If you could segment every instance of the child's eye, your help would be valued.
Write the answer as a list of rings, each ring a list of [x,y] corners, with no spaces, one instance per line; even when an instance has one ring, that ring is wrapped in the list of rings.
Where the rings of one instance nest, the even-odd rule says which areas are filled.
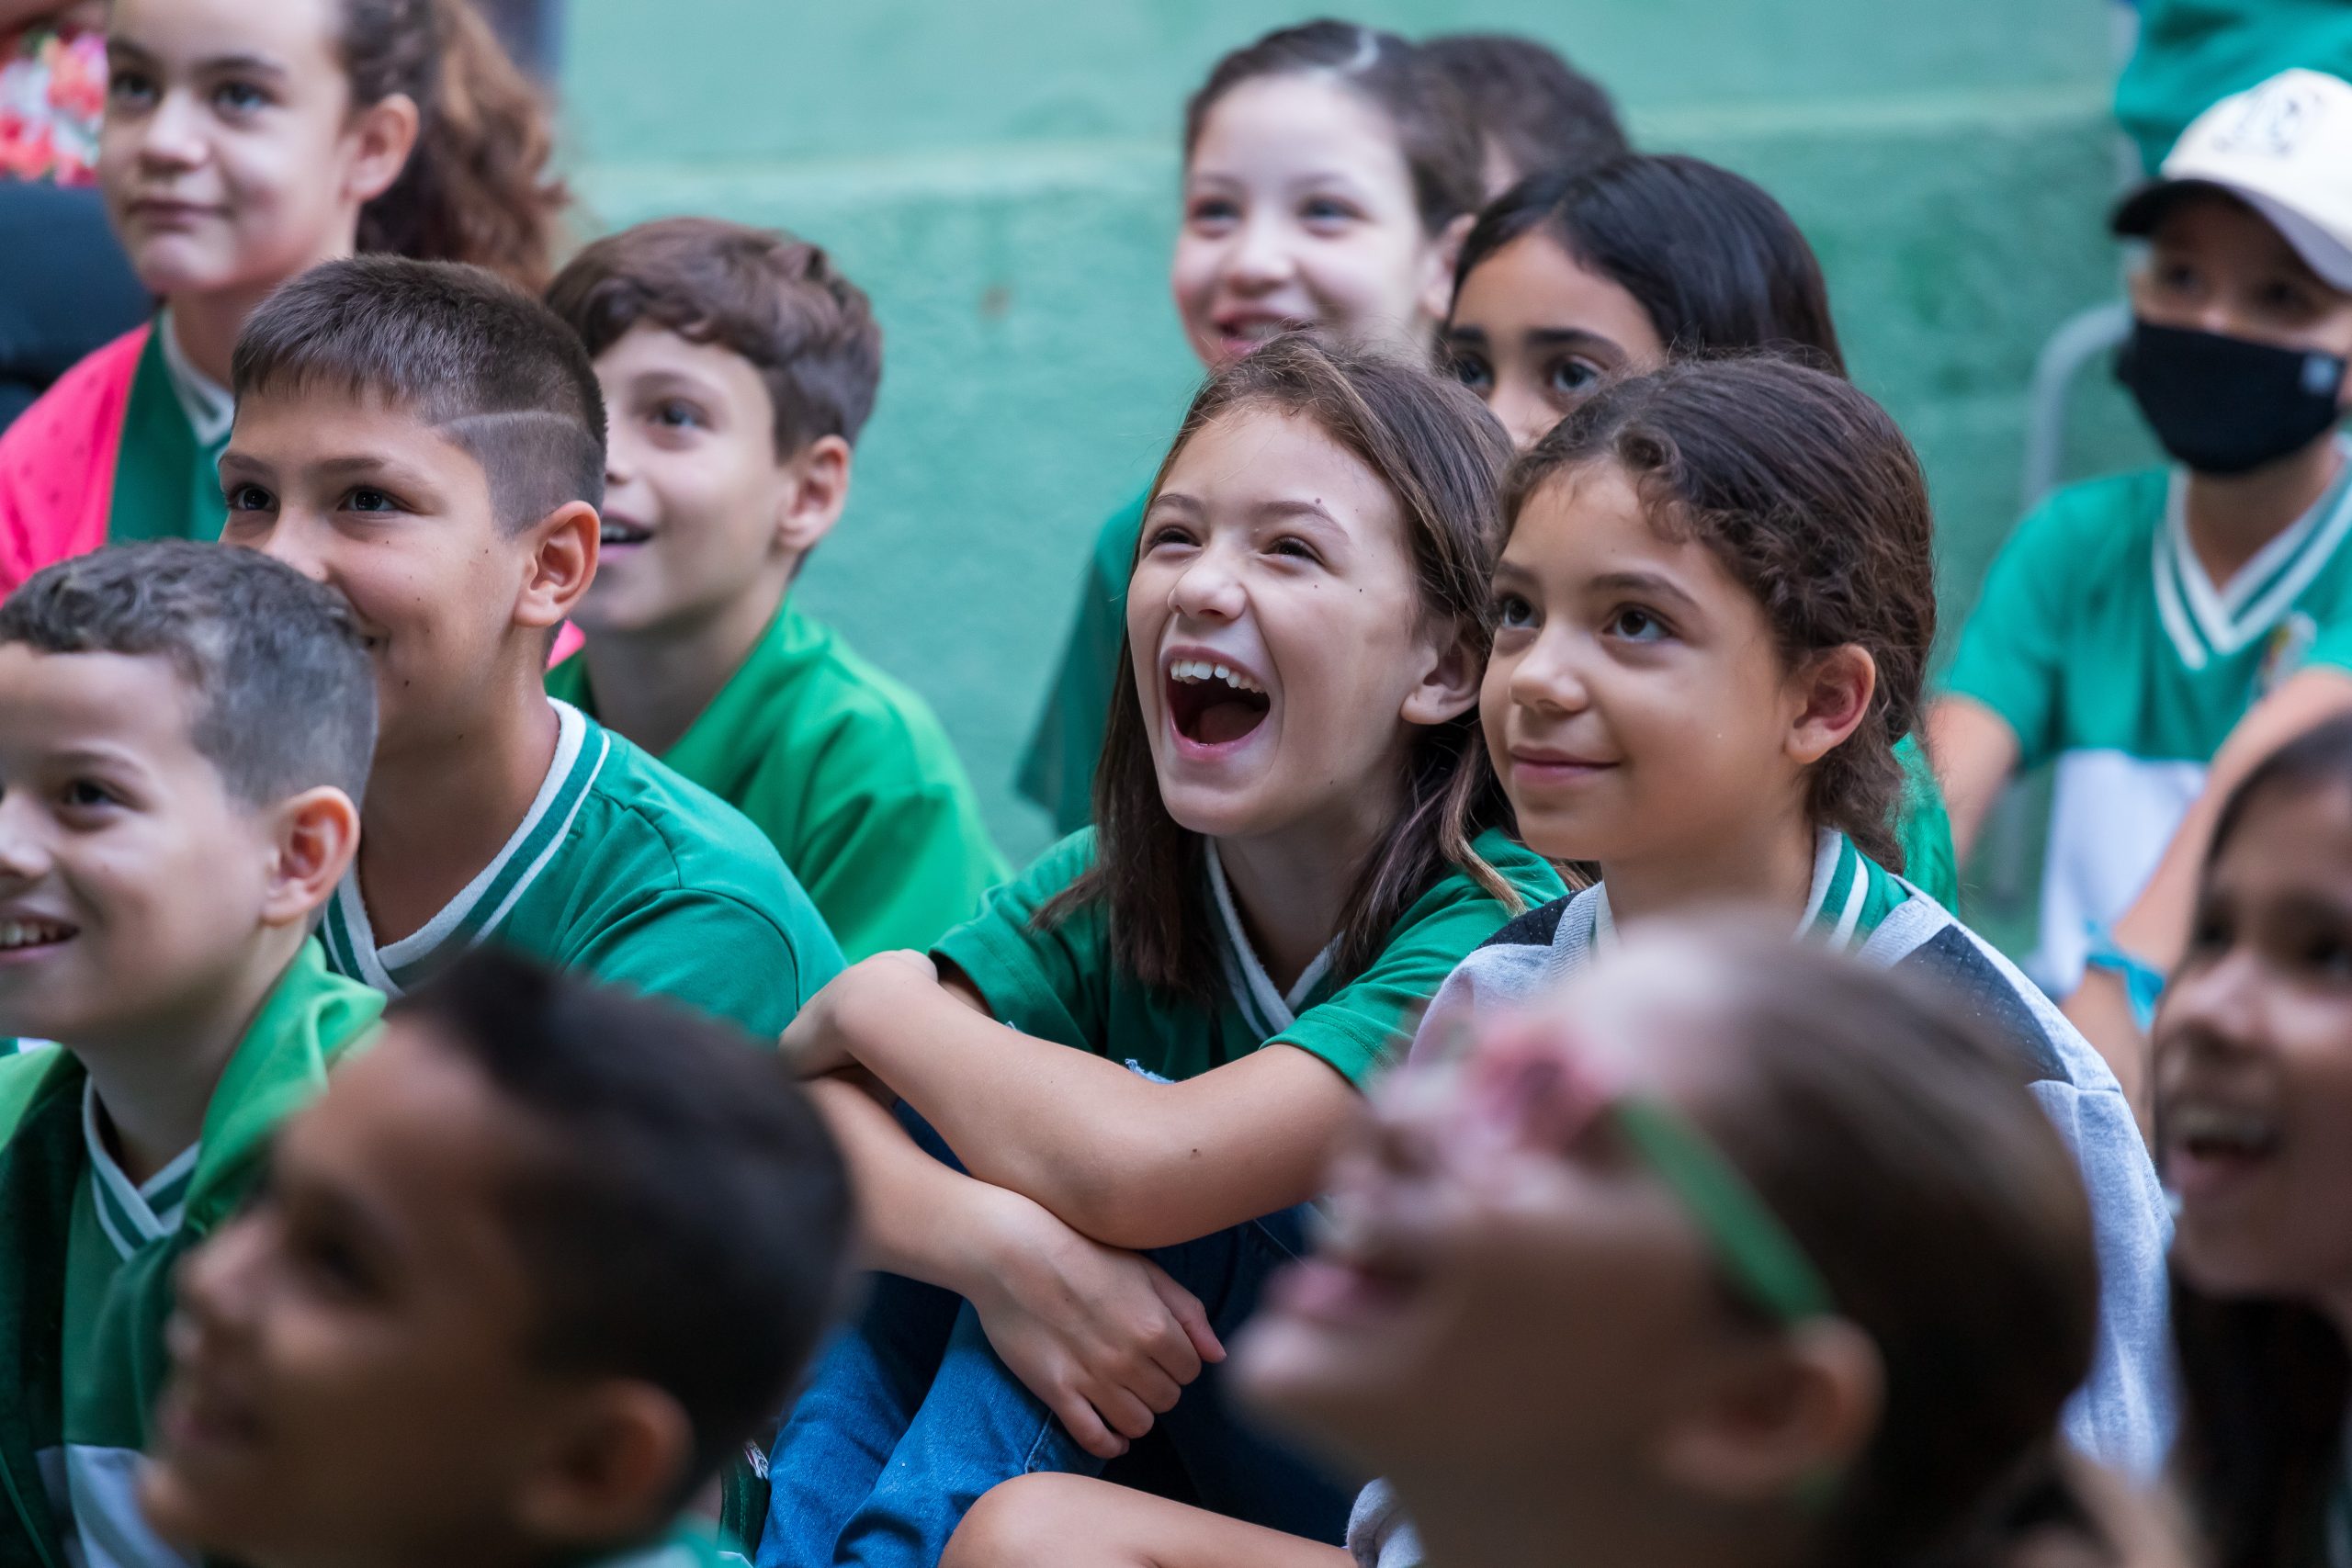
[[[663,428],[677,429],[700,427],[707,423],[701,410],[695,405],[679,400],[668,400],[657,405],[652,412],[653,423]]]
[[[152,100],[155,94],[154,85],[152,79],[143,73],[126,68],[117,70],[109,75],[108,91],[111,97],[126,105],[141,104]]]
[[[1162,524],[1147,531],[1144,547],[1147,553],[1164,547],[1179,547],[1190,546],[1194,542],[1191,532],[1181,525],[1170,524]]]
[[[257,512],[270,510],[274,502],[271,495],[262,487],[251,483],[229,486],[224,496],[229,512]]]
[[[344,510],[365,513],[388,513],[401,510],[400,504],[387,493],[378,489],[364,486],[356,488],[347,495],[344,503]]]
[[[1587,361],[1573,357],[1565,357],[1554,363],[1548,373],[1547,387],[1553,393],[1566,397],[1579,397],[1596,386],[1602,378],[1603,371]]]
[[[1513,593],[1497,594],[1492,603],[1492,615],[1497,629],[1528,629],[1535,626],[1537,618],[1533,605],[1522,596]]]
[[[1283,536],[1272,540],[1268,547],[1268,552],[1274,555],[1311,562],[1318,562],[1321,558],[1318,552],[1305,540],[1294,536]]]
[[[360,1253],[329,1227],[316,1224],[289,1225],[288,1248],[300,1268],[331,1295],[356,1299],[375,1293],[375,1274]]]
[[[1604,631],[1609,635],[1629,642],[1646,643],[1663,640],[1670,630],[1661,619],[1649,611],[1637,607],[1629,606],[1617,611],[1605,625]]]
[[[1190,221],[1196,225],[1208,226],[1219,225],[1238,220],[1239,214],[1238,205],[1225,197],[1204,197],[1194,201],[1190,208],[1187,215]]]
[[[1456,350],[1452,356],[1452,369],[1456,378],[1464,386],[1483,396],[1492,389],[1494,373],[1483,355],[1465,350]]]
[[[2293,319],[2311,313],[2313,303],[2305,289],[2293,280],[2277,280],[2265,285],[2259,291],[2258,301],[2263,311],[2270,316]]]
[[[215,106],[233,115],[246,114],[267,105],[271,101],[266,90],[252,83],[233,80],[222,83],[214,88],[211,97]]]
[[[1303,203],[1300,209],[1300,218],[1308,224],[1329,226],[1347,222],[1359,215],[1351,205],[1329,197],[1313,197]]]
[[[121,804],[120,798],[110,789],[95,780],[82,778],[69,781],[60,792],[60,803],[68,809],[75,811],[88,811],[100,810]]]

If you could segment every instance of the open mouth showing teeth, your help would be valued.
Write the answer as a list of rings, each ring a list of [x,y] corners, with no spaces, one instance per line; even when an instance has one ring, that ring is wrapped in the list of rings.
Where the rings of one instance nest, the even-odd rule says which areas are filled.
[[[1224,745],[1241,739],[1259,727],[1270,710],[1270,698],[1261,686],[1247,675],[1220,663],[1198,660],[1176,660],[1169,666],[1168,694],[1170,716],[1180,735],[1203,745]]]
[[[643,543],[651,536],[650,529],[607,518],[601,521],[600,531],[600,544],[605,546],[625,546]]]
[[[2178,1109],[2168,1117],[2168,1142],[2198,1160],[2253,1160],[2274,1153],[2278,1142],[2277,1129],[2266,1119],[2253,1113],[2206,1106],[2194,1106]]]
[[[75,928],[60,922],[40,919],[0,920],[0,952],[14,952],[55,945],[71,939],[76,932]]]

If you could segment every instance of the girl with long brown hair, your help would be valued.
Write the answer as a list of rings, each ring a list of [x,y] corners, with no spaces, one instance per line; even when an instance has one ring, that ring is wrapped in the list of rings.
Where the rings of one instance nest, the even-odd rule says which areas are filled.
[[[1466,391],[1424,369],[1295,334],[1223,370],[1195,399],[1154,487],[1128,585],[1125,642],[1093,829],[1063,841],[932,953],[869,959],[820,992],[785,1037],[804,1074],[855,1069],[934,1129],[963,1170],[934,1157],[855,1083],[817,1083],[865,1191],[874,1266],[886,1272],[871,1310],[825,1359],[777,1444],[763,1563],[931,1563],[978,1492],[1027,1470],[1095,1471],[1161,1419],[1205,1501],[1259,1522],[1337,1541],[1351,1492],[1235,1428],[1200,1378],[1273,1265],[1291,1253],[1333,1144],[1362,1114],[1361,1084],[1387,1061],[1444,973],[1517,909],[1558,890],[1551,867],[1513,842],[1474,716],[1502,433]]]

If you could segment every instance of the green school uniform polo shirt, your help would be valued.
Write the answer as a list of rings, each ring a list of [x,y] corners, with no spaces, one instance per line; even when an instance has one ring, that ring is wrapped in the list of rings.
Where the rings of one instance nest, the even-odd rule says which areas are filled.
[[[1451,870],[1408,906],[1371,964],[1353,977],[1334,976],[1328,948],[1285,993],[1274,986],[1249,942],[1211,845],[1205,871],[1226,983],[1213,1007],[1152,990],[1112,964],[1107,919],[1101,907],[1085,908],[1042,931],[1032,922],[1035,912],[1092,863],[1095,832],[1087,828],[1054,847],[1019,878],[992,894],[979,917],[944,937],[934,953],[964,972],[999,1020],[1027,1033],[1092,1052],[1162,1078],[1186,1079],[1241,1058],[1269,1043],[1289,1043],[1321,1058],[1358,1086],[1403,1053],[1426,1001],[1462,958],[1498,931],[1513,913],[1459,870]],[[1565,889],[1554,867],[1498,830],[1488,830],[1472,847],[1532,907],[1560,897]]]
[[[2352,667],[2352,461],[2310,512],[2262,548],[2226,585],[2211,583],[2188,538],[2183,503],[2186,472],[2166,468],[2103,478],[2062,489],[2019,525],[1996,558],[1943,685],[1995,711],[2018,737],[2021,770],[2054,761],[2055,785],[2041,905],[2041,943],[2028,970],[2057,996],[2075,989],[2093,931],[2103,931],[2137,897],[2205,781],[2209,760],[2255,702],[2291,671],[2310,664]]]
[[[1093,775],[1103,745],[1118,660],[1124,645],[1125,592],[1148,500],[1146,494],[1105,521],[1091,556],[1077,613],[1051,689],[1022,764],[1018,784],[1024,796],[1050,812],[1059,831],[1071,833],[1091,820]],[[1958,873],[1946,804],[1928,759],[1916,737],[1905,735],[1894,747],[1908,781],[1894,826],[1905,852],[1904,874],[1929,896],[1949,907],[1958,901]]]
[[[981,895],[1009,874],[983,824],[969,782],[943,728],[920,697],[857,656],[831,629],[786,604],[732,676],[661,761],[751,818],[794,873],[851,962],[890,948],[922,948],[978,911]],[[549,693],[595,716],[586,660],[577,654],[549,673]]]
[[[47,1046],[0,1062],[0,1099],[17,1108],[0,1161],[0,1348],[10,1367],[9,1398],[0,1399],[0,1561],[67,1564],[151,1564],[180,1561],[148,1531],[134,1505],[135,1467],[167,1369],[162,1330],[173,1303],[173,1270],[182,1257],[236,1211],[253,1188],[273,1130],[322,1090],[331,1065],[372,1038],[383,1004],[380,996],[329,972],[316,942],[306,943],[231,1056],[207,1110],[198,1142],[141,1185],[130,1181],[107,1148],[90,1081],[71,1053]]]
[[[180,354],[167,310],[157,317],[136,367],[126,404],[116,464],[107,529],[108,543],[160,538],[219,539],[225,519],[225,506],[217,469],[233,422],[233,401],[228,390],[209,381]]]
[[[477,943],[492,938],[555,966],[678,1001],[737,1024],[763,1043],[773,1043],[806,1000],[842,966],[833,938],[772,846],[742,815],[569,705],[557,701],[560,739],[548,774],[526,818],[496,856],[432,920],[406,938],[380,947],[372,932],[356,863],[339,887],[321,927],[329,962],[336,971],[397,997]]]

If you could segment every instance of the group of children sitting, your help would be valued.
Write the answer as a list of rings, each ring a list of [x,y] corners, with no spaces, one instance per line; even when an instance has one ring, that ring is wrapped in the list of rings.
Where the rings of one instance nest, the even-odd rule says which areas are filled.
[[[159,317],[62,380],[0,443],[0,1561],[63,1568],[419,1562],[1000,1565],[1818,1564],[2172,1561],[2127,1499],[2168,1469],[2219,1562],[2351,1564],[2352,743],[2344,408],[2352,345],[2352,85],[2295,72],[2215,107],[2116,221],[2149,242],[2126,378],[2179,467],[2064,491],[2018,529],[1931,707],[1935,528],[1912,446],[1846,373],[1819,265],[1770,195],[1699,159],[1628,152],[1604,95],[1535,45],[1306,23],[1227,55],[1188,106],[1172,298],[1207,374],[1146,494],[1107,523],[1025,783],[1073,830],[1018,875],[1003,866],[937,720],[790,601],[795,575],[842,514],[882,357],[867,299],[810,243],[710,219],[668,219],[597,240],[548,279],[545,148],[484,118],[502,86],[463,0],[114,1],[101,182]],[[2062,770],[2040,986],[1955,919],[1957,861],[2007,775],[2055,757]]]

